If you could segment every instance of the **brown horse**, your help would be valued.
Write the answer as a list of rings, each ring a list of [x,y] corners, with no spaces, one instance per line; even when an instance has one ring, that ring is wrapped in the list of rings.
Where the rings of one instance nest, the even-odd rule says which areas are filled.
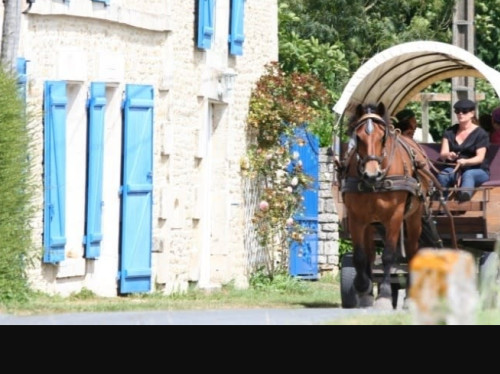
[[[397,247],[404,222],[405,228],[405,246],[406,258],[409,262],[418,250],[422,226],[421,219],[432,182],[421,169],[429,166],[424,152],[416,143],[403,137],[388,121],[385,106],[381,103],[377,105],[358,105],[349,126],[351,133],[350,147],[343,162],[341,178],[341,189],[347,215],[349,229],[353,246],[353,262],[356,273],[353,284],[359,302],[358,306],[364,307],[374,305],[373,292],[372,271],[376,255],[374,236],[374,223],[382,224],[385,232],[384,246],[382,254],[383,276],[379,285],[377,299],[374,306],[384,308],[393,308],[392,298],[391,271],[398,257]]]

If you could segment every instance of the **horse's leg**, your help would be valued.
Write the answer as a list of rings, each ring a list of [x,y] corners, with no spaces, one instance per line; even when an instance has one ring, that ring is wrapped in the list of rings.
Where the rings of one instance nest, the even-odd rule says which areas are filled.
[[[379,285],[379,291],[375,305],[377,308],[386,309],[393,309],[392,301],[391,270],[397,258],[397,246],[400,234],[401,227],[403,220],[403,213],[404,207],[401,208],[395,211],[391,219],[384,224],[386,232],[383,253],[382,252],[383,275],[382,281]]]
[[[375,228],[373,225],[369,225],[366,230],[365,239],[365,252],[367,256],[367,264],[366,273],[371,280],[372,274],[372,266],[375,262],[376,250],[374,238],[375,234]]]
[[[365,264],[365,273],[368,279],[369,283],[369,291],[359,296],[360,303],[360,307],[369,307],[373,306],[374,301],[373,292],[372,269],[375,259],[376,254],[376,250],[374,238],[375,228],[373,225],[368,225],[365,230],[364,241],[364,247],[366,259]]]
[[[353,261],[356,272],[353,284],[356,291],[360,299],[371,293],[372,289],[371,279],[369,277],[366,271],[369,259],[365,251],[366,241],[366,237],[371,235],[370,226],[365,224],[355,223],[354,220],[349,220],[349,228],[353,245]]]
[[[417,211],[406,218],[407,232],[406,256],[408,265],[412,259],[415,255],[419,249],[419,240],[422,230],[422,219],[421,221],[422,214],[418,211]],[[407,298],[409,294],[410,284],[410,276],[408,273],[407,277],[406,288],[406,295],[404,304],[403,308],[407,308]]]

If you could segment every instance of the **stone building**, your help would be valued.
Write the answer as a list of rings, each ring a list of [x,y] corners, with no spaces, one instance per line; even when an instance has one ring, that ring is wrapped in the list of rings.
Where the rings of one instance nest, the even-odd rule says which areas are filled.
[[[277,0],[207,0],[185,1],[159,0],[37,0],[30,5],[23,0],[18,57],[26,77],[26,100],[34,136],[34,145],[31,151],[37,188],[36,203],[37,213],[33,223],[35,243],[40,254],[29,275],[33,287],[48,293],[65,295],[87,289],[101,296],[158,291],[168,293],[186,290],[192,283],[203,288],[216,287],[232,281],[239,287],[247,287],[249,265],[245,245],[245,197],[239,162],[246,149],[246,118],[251,91],[267,63],[278,59],[278,19]]]

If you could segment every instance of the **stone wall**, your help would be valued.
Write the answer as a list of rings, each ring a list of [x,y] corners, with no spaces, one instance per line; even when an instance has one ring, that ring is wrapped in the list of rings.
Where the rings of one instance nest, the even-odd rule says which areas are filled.
[[[320,275],[330,273],[337,275],[339,267],[339,247],[338,216],[334,196],[332,195],[331,186],[334,174],[334,170],[332,156],[327,156],[327,148],[320,148],[319,163],[319,186],[320,184],[318,211],[319,229],[318,262]]]

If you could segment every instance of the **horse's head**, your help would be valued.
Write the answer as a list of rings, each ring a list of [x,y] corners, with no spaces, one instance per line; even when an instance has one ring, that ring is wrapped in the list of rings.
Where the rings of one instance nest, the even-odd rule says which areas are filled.
[[[356,146],[356,150],[359,177],[369,182],[380,181],[385,175],[386,170],[384,170],[382,164],[386,156],[386,143],[389,133],[389,126],[386,110],[383,103],[379,103],[378,106],[370,105],[358,105],[356,109],[355,115],[352,120],[351,125]]]

